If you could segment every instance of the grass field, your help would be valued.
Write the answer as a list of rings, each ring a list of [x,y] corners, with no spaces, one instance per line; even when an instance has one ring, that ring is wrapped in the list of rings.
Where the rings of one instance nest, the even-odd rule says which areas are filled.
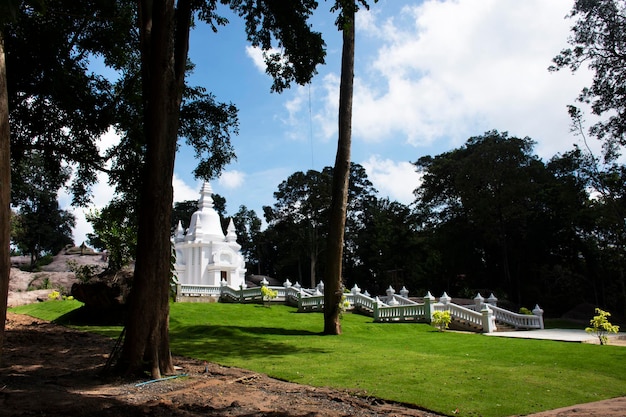
[[[347,313],[342,320],[344,335],[338,336],[322,336],[323,317],[320,313],[299,314],[293,308],[276,304],[269,308],[260,305],[176,303],[171,306],[170,332],[172,353],[226,365],[245,368],[297,383],[346,389],[365,396],[373,396],[415,405],[440,413],[451,415],[457,407],[461,416],[500,416],[519,415],[581,403],[626,395],[626,347],[533,340],[498,338],[455,332],[439,333],[426,324],[376,324],[371,318]],[[11,311],[66,323],[80,303],[73,301],[41,303],[15,308]],[[119,333],[120,327],[80,327],[87,330],[100,332],[112,337]]]

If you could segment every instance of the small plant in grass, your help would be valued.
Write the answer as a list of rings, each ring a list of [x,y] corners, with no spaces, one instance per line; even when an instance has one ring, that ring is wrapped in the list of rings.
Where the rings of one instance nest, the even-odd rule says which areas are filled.
[[[262,286],[261,289],[262,297],[265,305],[265,302],[267,306],[270,306],[271,300],[277,297],[278,294],[276,290],[271,289],[266,286]]]
[[[618,333],[619,329],[619,326],[611,324],[608,320],[611,314],[610,313],[599,308],[595,308],[597,315],[593,317],[590,321],[591,327],[588,327],[584,330],[589,333],[594,333],[599,339],[601,345],[605,345],[608,344],[608,334],[613,333]]]
[[[340,312],[339,314],[341,319],[343,317],[343,313],[345,313],[350,306],[350,302],[347,299],[345,294],[342,294],[342,296],[340,304]]]
[[[432,320],[431,324],[437,328],[438,330],[442,332],[446,330],[451,322],[451,315],[449,309],[444,311],[436,311],[433,313]]]

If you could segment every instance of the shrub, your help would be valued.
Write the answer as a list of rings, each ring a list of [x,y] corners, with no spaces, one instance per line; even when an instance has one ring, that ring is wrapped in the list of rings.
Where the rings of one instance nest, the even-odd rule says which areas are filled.
[[[440,331],[444,331],[448,328],[451,321],[451,315],[449,309],[444,311],[436,311],[433,313],[432,320],[431,324],[436,327]]]
[[[613,333],[618,333],[619,329],[619,326],[611,324],[608,320],[611,314],[609,312],[601,310],[600,308],[595,309],[597,315],[593,317],[590,321],[591,327],[588,327],[584,330],[589,333],[595,333],[599,340],[601,345],[605,345],[608,344],[608,334]]]
[[[519,314],[529,315],[533,315],[532,311],[525,307],[521,307],[519,310]]]
[[[267,302],[268,307],[269,306],[272,299],[276,298],[278,294],[276,290],[271,289],[266,286],[262,286],[261,288],[261,292],[263,299],[264,302]]]

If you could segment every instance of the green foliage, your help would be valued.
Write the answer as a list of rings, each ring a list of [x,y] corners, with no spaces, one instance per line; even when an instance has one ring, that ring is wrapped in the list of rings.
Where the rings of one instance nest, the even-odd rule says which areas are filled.
[[[31,259],[31,270],[38,264],[41,256],[45,254],[55,254],[68,244],[73,244],[72,229],[75,225],[75,218],[69,211],[60,210],[56,195],[46,191],[41,191],[34,199],[22,202],[16,215],[12,216],[12,243],[16,245],[22,253],[30,255]]]
[[[59,291],[55,290],[48,294],[48,299],[51,300],[59,300],[61,297],[61,295]]]
[[[599,308],[595,308],[597,315],[593,317],[590,321],[591,327],[584,328],[587,333],[593,333],[597,336],[599,340],[601,345],[608,345],[608,335],[611,333],[619,333],[619,326],[611,324],[608,319],[611,315],[610,313]]]
[[[261,272],[276,276],[302,276],[302,265],[310,266],[308,276],[302,278],[303,283],[310,283],[312,287],[317,284],[316,274],[325,269],[324,259],[318,255],[325,251],[328,232],[328,220],[331,198],[333,167],[325,167],[322,171],[310,170],[306,172],[296,172],[280,184],[274,195],[276,202],[273,207],[264,206],[264,216],[269,225],[265,232],[263,241],[267,242],[266,246],[271,246],[265,263],[269,265]],[[346,259],[352,262],[358,262],[348,251],[357,246],[353,239],[359,223],[358,215],[366,204],[373,199],[376,191],[367,177],[365,169],[360,165],[352,163],[350,173],[345,240]]]
[[[569,48],[565,48],[553,60],[555,64],[549,69],[554,71],[564,68],[576,71],[583,65],[589,68],[594,74],[591,86],[583,88],[578,98],[579,102],[584,105],[590,104],[592,113],[603,117],[589,129],[589,133],[604,142],[605,161],[615,161],[620,155],[620,150],[626,143],[624,133],[626,129],[626,91],[623,87],[626,74],[626,38],[624,30],[626,23],[626,3],[622,0],[603,0],[585,1],[577,0],[568,17],[575,20],[572,30],[572,36],[568,37]],[[580,110],[571,105],[570,113],[577,126]]]
[[[90,244],[99,249],[108,251],[108,269],[112,271],[117,271],[127,265],[134,259],[137,241],[137,229],[136,218],[133,211],[129,211],[127,204],[119,199],[115,199],[100,211],[96,210],[90,211],[86,216],[87,221],[92,225],[93,233],[88,233],[87,236]]]
[[[98,265],[88,264],[79,265],[75,260],[68,260],[67,263],[68,269],[75,274],[75,276],[80,282],[85,283],[87,282],[98,273],[99,273],[101,268]]]
[[[189,227],[189,222],[194,212],[198,210],[198,200],[187,200],[180,202],[175,202],[173,207],[172,214],[172,219],[171,228],[173,232],[180,221],[184,231]]]
[[[431,324],[435,327],[442,332],[448,329],[449,325],[451,322],[451,315],[449,310],[445,310],[443,311],[435,311],[432,316]]]
[[[529,315],[533,315],[532,311],[529,309],[525,307],[521,307],[519,310],[519,314]]]
[[[237,234],[237,241],[241,246],[241,252],[246,260],[248,272],[256,270],[260,275],[261,252],[263,247],[261,241],[262,237],[261,228],[262,222],[254,210],[248,209],[245,205],[241,205],[237,213],[232,218]]]
[[[348,313],[342,320],[343,335],[336,338],[322,336],[323,318],[321,314],[296,314],[294,308],[276,305],[271,308],[261,308],[257,305],[184,303],[172,303],[171,308],[170,333],[172,353],[259,372],[287,381],[314,386],[337,388],[390,401],[398,401],[446,415],[459,408],[459,415],[493,417],[529,414],[604,399],[623,396],[626,391],[626,367],[614,365],[626,361],[626,349],[612,345],[600,350],[595,345],[494,337],[453,332],[434,333],[431,326],[423,324],[376,324],[368,317]],[[82,304],[75,301],[59,303],[40,303],[17,307],[13,311],[53,320],[69,317],[70,307],[77,308]],[[121,327],[82,327],[87,330],[100,331],[113,338],[120,334]]]
[[[276,298],[278,294],[276,290],[272,290],[272,289],[266,286],[261,286],[261,291],[262,297],[267,306],[270,306],[271,302],[272,299]]]
[[[15,204],[33,197],[32,189],[35,185],[54,193],[70,179],[69,188],[76,204],[85,204],[89,198],[89,190],[96,180],[96,172],[103,167],[103,159],[99,154],[96,141],[114,123],[115,107],[118,102],[118,96],[104,77],[93,73],[89,64],[94,55],[102,57],[106,64],[119,68],[129,50],[128,44],[132,36],[133,15],[132,10],[117,2],[56,0],[45,2],[46,13],[34,13],[28,2],[22,2],[16,12],[15,20],[2,28],[7,56],[8,87],[11,122],[11,143],[12,197]]]
[[[176,301],[177,290],[178,278],[176,274],[176,253],[174,245],[174,242],[171,242],[170,263],[170,298],[172,301]]]
[[[557,314],[568,307],[567,300],[584,297],[584,275],[588,270],[588,262],[596,263],[595,259],[581,258],[580,254],[591,255],[592,235],[580,233],[587,230],[590,219],[587,213],[589,198],[585,182],[580,180],[578,155],[570,154],[554,159],[546,166],[533,152],[534,142],[529,138],[510,137],[506,132],[488,131],[484,135],[470,138],[462,147],[434,156],[421,157],[415,164],[418,170],[423,173],[423,183],[416,191],[417,221],[425,238],[435,270],[429,273],[435,276],[443,275],[455,286],[450,290],[458,294],[462,288],[499,288],[504,293],[517,295],[516,303],[538,303]],[[552,294],[541,299],[537,299],[538,294]]]
[[[374,294],[383,293],[390,283],[401,283],[411,289],[428,287],[423,281],[428,274],[424,272],[429,266],[428,258],[434,254],[426,249],[424,238],[416,230],[416,219],[410,207],[386,198],[384,199],[369,199],[362,203],[362,208],[358,213],[357,221],[351,224],[346,233],[347,243],[344,248],[344,274],[349,280],[348,287],[356,283]]]

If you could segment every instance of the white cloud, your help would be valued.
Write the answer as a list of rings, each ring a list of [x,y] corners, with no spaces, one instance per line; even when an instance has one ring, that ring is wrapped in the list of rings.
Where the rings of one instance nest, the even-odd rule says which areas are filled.
[[[252,60],[254,65],[260,72],[264,73],[266,72],[265,55],[282,54],[281,50],[275,48],[271,48],[265,52],[260,48],[249,45],[247,45],[245,49],[247,56]]]
[[[246,54],[252,60],[254,65],[260,72],[265,73],[266,66],[264,61],[262,49],[248,45],[245,50],[246,50]]]
[[[360,163],[366,170],[368,177],[381,196],[387,196],[391,199],[406,205],[410,204],[415,200],[413,192],[421,184],[421,175],[416,172],[414,165],[409,162],[398,162],[387,159],[381,159],[378,155],[373,155],[367,161]]]
[[[550,156],[559,151],[570,149],[575,140],[570,133],[566,105],[573,102],[581,88],[589,82],[590,74],[583,70],[575,75],[563,72],[553,74],[546,71],[552,59],[566,44],[571,22],[564,18],[571,7],[571,1],[519,0],[463,0],[449,1],[427,0],[420,4],[404,7],[402,15],[382,21],[377,13],[365,13],[359,21],[363,42],[377,42],[373,55],[357,54],[354,97],[353,132],[355,140],[376,143],[399,137],[415,146],[426,146],[444,138],[448,141],[446,149],[459,145],[469,137],[493,129],[508,131],[513,135],[528,136],[540,142],[537,150]],[[336,77],[328,76],[323,80],[329,94],[325,97],[324,110],[318,113],[323,134],[331,137],[336,131],[337,82]]]
[[[105,151],[110,148],[119,144],[121,138],[116,132],[114,128],[110,127],[108,131],[100,137],[98,145],[99,152],[101,156],[104,156]]]
[[[98,182],[92,188],[93,196],[91,204],[86,207],[74,207],[70,205],[71,201],[71,196],[64,190],[59,193],[59,203],[62,209],[69,211],[75,216],[76,221],[76,225],[73,230],[74,243],[78,245],[87,240],[86,234],[93,232],[91,224],[87,222],[85,215],[91,211],[101,209],[114,197],[114,189],[108,183],[108,176],[104,173],[98,173]]]
[[[219,185],[225,188],[229,189],[233,189],[241,187],[245,180],[246,175],[242,171],[232,170],[230,171],[226,171],[221,174],[218,180]]]
[[[178,176],[175,173],[172,180],[173,192],[173,202],[181,202],[189,200],[198,200],[201,187],[201,183],[197,182],[191,186],[188,184]]]

